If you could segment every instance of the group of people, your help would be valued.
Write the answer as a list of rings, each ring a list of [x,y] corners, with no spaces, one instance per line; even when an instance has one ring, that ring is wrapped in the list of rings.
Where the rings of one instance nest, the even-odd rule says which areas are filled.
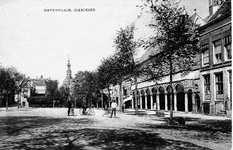
[[[115,100],[113,100],[111,104],[111,109],[112,109],[110,118],[112,118],[113,114],[116,118],[116,109],[118,105],[117,104]],[[68,113],[67,111],[68,115],[69,116],[70,116],[70,112],[71,114],[73,107],[74,109],[74,103],[73,105],[69,99],[67,105],[68,103]],[[81,113],[85,114],[87,107],[86,101],[84,99],[82,103],[83,112]],[[122,112],[124,112],[125,103],[124,105],[123,103],[122,108]]]

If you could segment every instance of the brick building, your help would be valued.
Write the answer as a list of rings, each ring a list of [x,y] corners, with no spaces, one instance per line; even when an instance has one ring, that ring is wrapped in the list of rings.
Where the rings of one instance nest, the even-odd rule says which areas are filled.
[[[208,20],[206,24],[200,27],[201,38],[200,39],[200,45],[202,50],[201,57],[200,79],[201,85],[201,100],[203,104],[203,110],[205,114],[215,114],[223,112],[221,111],[231,110],[232,94],[232,85],[231,81],[232,71],[231,67],[232,67],[231,63],[232,59],[231,40],[231,0],[222,1],[210,0],[209,3],[209,9],[210,15]]]

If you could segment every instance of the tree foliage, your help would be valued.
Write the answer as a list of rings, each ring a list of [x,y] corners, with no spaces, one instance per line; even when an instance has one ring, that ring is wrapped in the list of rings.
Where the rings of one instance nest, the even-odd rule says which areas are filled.
[[[57,80],[53,80],[50,79],[45,81],[46,83],[46,97],[50,99],[54,99],[58,93],[58,81]]]
[[[21,89],[24,82],[27,82],[27,79],[24,74],[20,73],[16,68],[12,67],[7,68],[0,66],[0,95],[4,96],[3,99],[6,98],[11,97],[10,101],[8,102],[12,103],[14,102],[12,98],[14,98],[14,94],[19,92]]]
[[[74,96],[79,104],[80,106],[84,97],[87,101],[89,106],[94,103],[98,101],[99,93],[99,87],[98,83],[97,74],[96,72],[82,71],[78,71],[75,75],[75,76],[73,80],[73,84]]]
[[[114,40],[114,45],[116,49],[115,56],[116,54],[116,63],[118,67],[117,67],[119,71],[118,72],[120,87],[120,91],[121,89],[121,85],[122,81],[125,77],[132,78],[134,79],[135,83],[135,89],[137,92],[137,79],[140,73],[141,72],[142,72],[141,68],[136,59],[137,49],[139,46],[139,42],[138,42],[134,39],[135,25],[133,24],[129,24],[131,25],[124,27],[126,28],[121,28],[119,29],[121,30],[117,31],[117,35],[115,39]],[[121,105],[123,104],[123,100],[121,95],[120,94]],[[136,105],[136,115],[137,113],[137,103]]]
[[[65,106],[66,102],[67,104],[67,99],[68,99],[70,92],[69,94],[70,90],[69,87],[63,86],[62,85],[59,89],[59,91],[57,95],[58,102],[60,106]]]
[[[198,43],[199,35],[197,31],[198,25],[194,24],[191,19],[183,8],[179,7],[179,3],[176,3],[172,0],[168,0],[158,1],[148,0],[152,16],[152,20],[150,26],[155,32],[155,36],[150,37],[146,45],[147,48],[153,48],[158,47],[157,51],[151,55],[149,60],[145,66],[148,71],[149,76],[156,80],[160,79],[163,75],[169,75],[170,79],[170,87],[172,87],[173,78],[172,75],[179,72],[183,73],[183,75],[192,70],[192,67],[198,63],[193,60],[199,53]],[[170,118],[173,123],[173,114],[172,101],[173,97],[170,93]],[[174,91],[171,89],[171,93]]]
[[[114,45],[116,49],[116,50],[115,54],[117,58],[117,62],[121,69],[121,74],[122,76],[129,75],[133,76],[136,75],[136,76],[138,75],[138,71],[136,66],[137,62],[135,58],[135,56],[137,53],[138,44],[136,40],[135,42],[134,36],[135,26],[134,24],[129,24],[131,25],[124,27],[126,28],[121,28],[119,29],[121,30],[117,31],[117,35],[115,39],[114,40]]]
[[[164,0],[161,2],[156,2],[148,1],[152,15],[153,15],[151,22],[150,27],[154,29],[155,33],[155,36],[150,37],[146,44],[146,48],[155,48],[158,50],[151,55],[150,61],[145,65],[148,71],[154,79],[158,79],[162,76],[167,75],[171,73],[178,72],[182,72],[184,75],[188,73],[197,62],[194,61],[194,59],[199,53],[198,41],[199,41],[198,25],[194,24],[194,23],[183,8],[179,7],[179,3],[175,3],[174,1],[170,0]]]

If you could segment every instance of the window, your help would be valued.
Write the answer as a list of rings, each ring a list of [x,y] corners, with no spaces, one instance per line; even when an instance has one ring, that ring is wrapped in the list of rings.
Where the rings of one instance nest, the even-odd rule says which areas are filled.
[[[216,94],[223,94],[223,74],[221,73],[219,73],[215,75],[216,77]]]
[[[229,74],[229,78],[230,92],[230,100],[232,100],[232,71],[230,69]],[[233,104],[229,105],[232,106],[232,105]]]
[[[224,38],[224,43],[225,41],[224,45],[225,55],[225,60],[230,60],[232,58],[231,45],[231,36],[228,36]]]
[[[204,86],[205,94],[210,94],[210,75],[205,75],[204,78]]]
[[[127,96],[127,89],[124,88],[123,91],[123,95],[126,96]]]
[[[221,45],[221,40],[217,40],[219,41],[215,41],[214,44],[214,63],[218,63],[222,62],[222,58]]]
[[[203,65],[208,65],[209,63],[209,44],[204,44],[206,45],[202,45],[201,48],[203,56]]]

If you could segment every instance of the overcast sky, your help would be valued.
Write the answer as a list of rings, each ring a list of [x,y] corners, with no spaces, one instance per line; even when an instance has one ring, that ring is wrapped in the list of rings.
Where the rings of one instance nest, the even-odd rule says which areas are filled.
[[[68,0],[1,0],[0,3],[0,62],[3,67],[8,67],[12,66],[17,68],[21,72],[32,78],[40,77],[42,74],[45,79],[49,77],[62,83],[66,75],[68,55],[69,55],[71,64],[72,75],[81,70],[82,71],[86,70],[91,71],[95,70],[99,66],[102,59],[114,53],[113,40],[116,35],[116,31],[135,21],[138,29],[137,36],[141,35],[142,37],[147,35],[148,30],[146,26],[150,18],[146,14],[138,20],[137,17],[141,10],[135,6],[143,4],[141,0]],[[193,14],[195,7],[197,11],[202,17],[208,16],[208,0],[182,0],[189,14]],[[53,12],[48,12],[44,9],[71,9],[73,12],[63,12],[59,11]],[[74,9],[84,9],[91,8],[95,11],[75,12]]]

